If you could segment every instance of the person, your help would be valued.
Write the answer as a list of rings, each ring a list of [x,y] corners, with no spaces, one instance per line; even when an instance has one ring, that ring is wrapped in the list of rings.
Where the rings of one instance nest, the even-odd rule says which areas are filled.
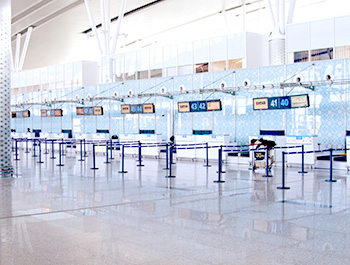
[[[27,128],[27,132],[31,132],[30,128]]]
[[[260,138],[261,139],[252,139],[251,141],[251,145],[256,145],[256,150],[261,146],[267,147],[266,148],[267,150],[271,150],[272,148],[276,146],[276,143],[273,141]],[[261,157],[262,153],[260,152],[259,156],[260,156],[254,164],[253,167],[253,171],[257,168],[262,168],[266,167],[266,163],[267,162],[263,161],[263,157]],[[274,160],[274,156],[269,151],[269,168],[271,168],[273,163],[275,162]]]

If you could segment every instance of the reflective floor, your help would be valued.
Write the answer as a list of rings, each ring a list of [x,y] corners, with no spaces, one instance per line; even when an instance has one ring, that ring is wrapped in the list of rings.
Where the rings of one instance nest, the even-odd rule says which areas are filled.
[[[290,190],[280,190],[275,187],[281,186],[282,173],[281,168],[273,168],[271,178],[263,178],[264,171],[254,173],[245,165],[224,165],[223,183],[213,183],[218,179],[217,164],[213,163],[211,168],[203,167],[203,162],[177,161],[172,174],[176,178],[166,178],[168,171],[164,170],[166,160],[144,159],[142,168],[130,157],[125,159],[125,174],[117,173],[121,168],[120,158],[116,158],[109,164],[105,164],[105,157],[99,156],[96,161],[97,170],[91,170],[93,163],[91,157],[79,163],[79,155],[69,154],[62,159],[63,166],[58,166],[58,159],[50,159],[50,155],[43,155],[41,164],[31,154],[19,153],[20,160],[14,162],[16,172],[13,178],[0,179],[1,190],[0,197],[0,244],[1,264],[145,264],[149,265],[180,264],[350,264],[350,189],[347,180],[350,172],[337,170],[333,172],[334,183],[325,182],[329,177],[329,170],[308,169],[309,173],[302,175],[296,167],[286,169],[286,184]]]

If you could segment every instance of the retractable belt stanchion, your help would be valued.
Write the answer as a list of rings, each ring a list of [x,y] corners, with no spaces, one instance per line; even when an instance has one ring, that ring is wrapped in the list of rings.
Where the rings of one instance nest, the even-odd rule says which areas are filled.
[[[52,151],[51,149],[51,155],[50,159],[54,159],[57,157],[54,157],[54,140],[50,140],[52,141],[52,149],[51,147]]]
[[[15,146],[14,148],[15,142],[16,139],[12,138],[11,141],[12,149],[11,149],[13,153],[15,150]]]
[[[297,173],[309,173],[305,171],[304,168],[304,145],[302,145],[302,155],[301,153],[302,157],[302,170]]]
[[[286,187],[285,184],[285,153],[286,152],[282,151],[282,185],[281,187],[277,187],[277,189],[290,189],[290,187]]]
[[[64,166],[64,164],[62,164],[62,160],[61,147],[62,144],[61,143],[57,143],[59,144],[59,164],[56,165],[59,166]]]
[[[108,161],[108,140],[106,140],[106,160],[107,161],[103,162],[107,164],[112,163]]]
[[[33,156],[31,157],[37,157],[36,152],[36,139],[34,139],[33,144]]]
[[[18,147],[17,143],[18,143],[17,139],[14,139],[15,143],[15,159],[13,160],[17,161],[21,159],[18,158]]]
[[[42,141],[38,140],[39,144],[39,161],[36,163],[42,164],[40,163],[44,163],[41,159],[41,142]]]
[[[113,156],[112,152],[113,154],[113,141],[111,138],[110,143],[110,158],[108,159],[113,160],[114,159]]]
[[[211,167],[211,165],[209,165],[209,147],[207,142],[206,145],[206,164],[202,166],[207,167]]]
[[[220,161],[218,161],[220,166],[218,170],[221,172],[219,173],[226,173],[226,172],[222,170],[222,146],[220,146],[219,151],[218,160]],[[216,173],[218,173],[217,171]]]
[[[264,177],[272,177],[272,175],[269,175],[269,164],[268,160],[269,156],[269,150],[266,146],[266,153],[265,151],[266,155],[266,171],[265,175],[261,176]]]
[[[122,150],[122,156],[121,157],[122,167],[121,171],[118,172],[121,173],[126,173],[128,172],[124,170],[124,145],[121,146]]]
[[[93,154],[93,168],[92,166],[91,170],[95,170],[99,169],[96,167],[95,154],[95,145],[93,142],[93,152],[92,150]]]
[[[142,163],[142,156],[141,152],[142,146],[141,148],[141,143],[139,140],[138,145],[138,151],[139,161],[138,159],[139,164],[136,166],[140,167],[144,166]]]
[[[48,154],[47,143],[47,138],[45,138],[45,153],[43,154]]]
[[[77,161],[85,161],[83,158],[83,143],[82,145],[83,141],[84,140],[80,139],[80,159]]]
[[[168,164],[168,143],[166,143],[166,167],[162,169],[167,170],[169,169]]]
[[[83,145],[84,149],[84,157],[87,157],[86,146],[86,141],[84,138],[83,142],[84,140],[84,147]]]
[[[62,144],[62,148],[61,153],[62,151],[62,156],[65,156],[66,155],[64,151],[64,139],[62,138],[61,140]]]
[[[329,182],[337,182],[337,180],[333,180],[332,167],[333,153],[333,149],[331,149],[333,148],[329,149],[330,153],[330,178],[324,181]]]
[[[26,138],[26,149],[25,153],[29,153],[28,146],[28,138]]]
[[[170,152],[169,167],[169,175],[165,177],[170,178],[174,178],[176,177],[172,175],[172,171],[173,157],[173,144],[171,144],[170,147]]]
[[[221,173],[223,173],[222,170],[222,146],[220,146],[220,148],[218,150],[218,172],[217,170],[218,176],[218,180],[215,180],[214,183],[223,183],[226,181],[221,180]]]

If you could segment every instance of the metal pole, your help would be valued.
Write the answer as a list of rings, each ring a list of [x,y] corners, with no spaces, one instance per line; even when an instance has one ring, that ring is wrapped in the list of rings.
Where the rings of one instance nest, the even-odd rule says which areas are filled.
[[[92,166],[91,170],[96,170],[99,168],[96,168],[95,155],[95,145],[93,142],[93,168]]]
[[[14,139],[15,143],[15,155],[17,157],[13,160],[17,161],[21,159],[18,158],[18,152],[17,139]]]
[[[87,157],[86,146],[86,141],[84,138],[84,157]]]
[[[282,151],[282,185],[281,187],[277,187],[277,189],[290,189],[290,187],[286,187],[285,184],[285,153],[286,152]]]
[[[62,156],[65,156],[66,155],[64,151],[64,139],[62,138],[61,142],[62,140]]]
[[[214,183],[223,183],[226,181],[221,180],[222,166],[222,149],[221,146],[218,150],[218,172],[217,170],[218,176],[218,180],[215,180]]]
[[[176,177],[172,175],[172,168],[173,152],[173,145],[171,142],[170,148],[170,152],[169,167],[169,175],[165,177],[170,178],[174,178]]]
[[[47,145],[47,138],[45,138],[45,153],[43,154],[48,154]]]
[[[44,163],[41,159],[41,142],[39,139],[39,161],[36,163]]]
[[[106,161],[103,163],[109,164],[107,163],[112,163],[108,161],[108,140],[106,140]]]
[[[26,149],[25,153],[29,153],[28,146],[28,138],[26,138]]]
[[[113,156],[113,141],[111,138],[110,143],[110,158],[108,159],[113,160],[114,159]]]
[[[209,150],[208,141],[206,144],[206,164],[202,166],[207,167],[211,167],[211,165],[209,165]]]
[[[337,182],[337,180],[333,180],[332,171],[332,167],[333,153],[332,155],[333,150],[332,148],[328,151],[330,151],[330,178],[324,181],[329,182]]]
[[[118,172],[121,173],[126,173],[128,172],[124,170],[124,145],[122,145],[122,170]]]
[[[55,159],[54,154],[54,140],[50,140],[52,141],[52,151],[51,149],[52,157],[51,155],[50,159]]]
[[[165,170],[169,170],[168,163],[168,143],[166,143],[166,168],[162,168]]]
[[[62,164],[61,148],[61,143],[57,143],[59,144],[59,164],[56,166],[64,166],[64,164]]]
[[[36,145],[36,139],[34,139],[33,144],[33,156],[31,157],[37,157],[36,152],[35,153],[36,149],[35,147]]]
[[[80,139],[80,159],[77,161],[85,161],[83,158],[83,143],[82,145],[83,141],[84,140]]]
[[[304,145],[302,145],[302,170],[297,173],[309,173],[304,170]]]
[[[142,155],[141,150],[142,146],[141,148],[141,142],[140,141],[138,142],[139,148],[138,146],[138,151],[139,161],[138,159],[139,164],[136,166],[141,167],[145,165],[142,165],[142,157],[141,159]]]

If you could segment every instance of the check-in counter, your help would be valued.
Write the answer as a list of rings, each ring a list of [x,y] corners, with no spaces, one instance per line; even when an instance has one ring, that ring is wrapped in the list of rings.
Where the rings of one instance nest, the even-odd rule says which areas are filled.
[[[162,135],[160,134],[140,134],[136,135],[136,141],[140,141],[143,144],[148,144],[153,145],[151,144],[160,143],[162,140]],[[146,147],[142,148],[142,156],[152,156],[158,158],[159,158],[160,154],[161,147],[160,146],[157,146],[153,147]]]
[[[219,146],[234,145],[231,143],[232,144],[229,143],[230,139],[231,138],[227,135],[195,135],[195,141],[197,144],[200,143],[208,143],[208,146]],[[217,160],[218,158],[218,148],[209,148],[208,151],[208,156],[209,160]],[[199,159],[206,159],[206,148],[196,149],[196,158]],[[223,157],[221,158],[225,161],[228,155],[228,152],[223,152]],[[223,147],[223,150],[228,150],[228,148]],[[205,145],[202,146],[205,147]]]
[[[23,149],[27,148],[26,147],[26,143],[24,139],[26,139],[30,140],[35,138],[35,133],[30,132],[26,132],[24,133],[18,133],[18,135],[23,139],[23,143],[22,141],[18,146]],[[33,142],[31,141],[29,142],[28,143],[28,149],[31,150],[33,145]]]
[[[132,145],[137,145],[136,140],[137,142],[137,134],[121,134],[120,133],[119,138],[121,144]],[[137,155],[138,153],[138,149],[134,147],[127,147],[127,145],[124,149],[124,154],[127,155]]]
[[[299,136],[290,135],[286,136],[286,145],[289,146],[299,146],[304,145],[304,152],[309,151],[318,150],[318,137],[316,136]],[[302,162],[302,155],[300,154],[288,154],[287,157],[287,164],[301,164]],[[304,164],[315,166],[317,157],[316,153],[307,153],[305,154],[304,155]],[[290,148],[286,151],[288,152],[300,152],[302,151],[302,147],[299,147],[295,148]]]
[[[176,155],[177,159],[182,158],[186,159],[190,159],[194,160],[196,157],[196,149],[193,148],[196,146],[177,146],[176,151]],[[191,135],[185,135],[187,134],[183,135],[175,135],[175,141],[176,145],[181,145],[186,144],[184,145],[191,144],[195,144],[195,135],[189,134]],[[187,148],[185,149],[179,149],[181,148]],[[189,148],[191,149],[186,149]]]

